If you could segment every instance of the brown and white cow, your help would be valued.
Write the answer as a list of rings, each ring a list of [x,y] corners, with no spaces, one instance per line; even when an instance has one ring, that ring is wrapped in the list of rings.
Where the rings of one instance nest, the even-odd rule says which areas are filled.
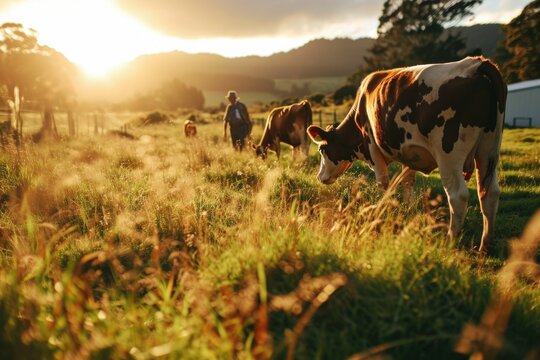
[[[184,123],[184,133],[186,137],[192,137],[196,136],[197,132],[197,130],[196,126],[194,122],[190,120],[186,120]]]
[[[469,179],[476,166],[477,172],[477,184],[484,226],[479,251],[485,250],[492,235],[500,191],[497,179],[497,167],[501,142],[506,98],[506,86],[496,65],[484,57],[468,57],[460,61],[438,64],[421,65],[375,72],[367,76],[360,85],[353,105],[345,119],[337,128],[327,131],[315,126],[308,127],[308,134],[318,145],[322,157],[318,179],[325,184],[331,184],[349,168],[355,159],[365,160],[375,172],[377,182],[385,187],[389,184],[387,165],[394,161],[402,163],[406,172],[403,183],[404,193],[411,193],[416,171],[427,174],[438,167],[449,204],[450,212],[449,236],[454,237],[462,230],[469,194],[465,180]]]
[[[293,154],[300,149],[307,157],[310,143],[307,133],[307,129],[312,123],[312,111],[310,103],[306,100],[300,102],[287,106],[274,108],[269,115],[267,119],[263,135],[258,145],[252,144],[252,147],[255,151],[257,156],[261,156],[264,160],[267,155],[267,150],[275,151],[278,158],[280,157],[280,141],[293,146]]]

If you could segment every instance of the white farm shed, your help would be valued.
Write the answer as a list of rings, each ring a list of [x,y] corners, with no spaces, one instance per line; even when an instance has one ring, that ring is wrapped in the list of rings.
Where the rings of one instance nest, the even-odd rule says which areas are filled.
[[[540,127],[540,79],[536,79],[512,84],[508,85],[508,93],[506,106],[505,123],[507,126],[526,127]]]

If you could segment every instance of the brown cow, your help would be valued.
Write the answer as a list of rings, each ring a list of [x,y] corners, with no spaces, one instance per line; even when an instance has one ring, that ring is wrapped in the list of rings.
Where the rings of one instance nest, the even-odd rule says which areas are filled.
[[[184,133],[186,137],[195,137],[197,133],[197,129],[195,123],[191,120],[186,120],[184,123]]]
[[[479,250],[485,250],[492,235],[500,191],[497,179],[497,170],[502,134],[506,97],[506,86],[496,65],[482,57],[468,57],[458,62],[423,65],[376,72],[369,75],[362,81],[353,106],[343,122],[336,128],[329,131],[313,126],[308,129],[309,136],[318,144],[322,157],[318,179],[325,184],[331,184],[349,168],[355,159],[364,159],[375,172],[377,182],[386,187],[388,183],[388,163],[395,161],[402,163],[407,171],[404,182],[404,194],[412,194],[416,170],[427,174],[439,167],[443,185],[448,198],[450,213],[449,236],[456,237],[462,228],[465,217],[469,193],[465,180],[469,179],[476,166],[477,172],[477,187],[483,218],[484,227]]]
[[[267,155],[267,150],[275,151],[278,158],[280,157],[280,141],[293,146],[293,156],[300,149],[307,157],[310,143],[306,130],[312,123],[312,112],[310,104],[306,99],[302,101],[288,106],[274,108],[269,115],[267,119],[263,135],[258,145],[252,144],[252,147],[255,151],[257,156],[261,156],[264,160]]]

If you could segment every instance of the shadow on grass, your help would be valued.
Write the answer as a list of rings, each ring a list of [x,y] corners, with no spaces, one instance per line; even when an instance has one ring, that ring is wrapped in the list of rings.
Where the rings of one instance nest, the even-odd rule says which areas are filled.
[[[302,259],[304,267],[292,274],[278,267],[268,270],[269,293],[275,296],[293,291],[303,278],[333,272],[345,274],[348,280],[347,284],[332,295],[318,310],[302,334],[295,350],[295,359],[344,359],[356,354],[365,352],[381,345],[387,346],[386,355],[401,359],[452,359],[465,358],[454,351],[455,342],[466,323],[478,322],[489,301],[493,286],[490,282],[464,271],[457,263],[449,264],[436,256],[419,259],[414,254],[409,258],[403,257],[401,276],[379,269],[373,271],[367,267],[360,271],[352,271],[343,267],[343,263],[339,258],[326,254]],[[506,332],[505,344],[500,356],[506,359],[522,359],[534,345],[540,334],[540,329],[534,326],[534,322],[527,322],[523,327],[521,321],[511,321]],[[274,338],[274,358],[284,358],[287,351],[286,329],[292,329],[298,320],[298,315],[275,311],[270,318],[270,330]],[[526,307],[516,306],[514,310],[516,320],[526,315]],[[309,302],[304,302],[303,312],[309,307]],[[428,269],[418,271],[419,266]]]

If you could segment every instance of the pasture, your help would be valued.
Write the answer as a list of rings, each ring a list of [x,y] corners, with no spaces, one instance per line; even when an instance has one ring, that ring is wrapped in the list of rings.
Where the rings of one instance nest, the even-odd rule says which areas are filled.
[[[298,90],[303,91],[307,91],[307,93],[332,93],[337,88],[344,84],[347,78],[343,77],[318,77],[316,78],[288,79],[273,79],[275,86],[275,92],[251,91],[240,91],[239,94],[243,102],[248,105],[256,103],[260,103],[264,104],[279,100],[282,94],[292,94],[293,97],[299,97]],[[227,90],[204,90],[205,106],[217,106],[226,102],[225,95]],[[296,88],[296,92],[293,90]]]
[[[108,133],[94,135],[90,120],[80,122],[80,136],[37,145],[27,141],[19,148],[7,143],[0,151],[0,358],[38,358],[149,359],[153,358],[234,359],[294,358],[303,359],[360,359],[381,355],[393,358],[455,359],[482,348],[508,360],[540,356],[540,288],[525,274],[517,274],[510,289],[499,274],[508,262],[510,244],[519,236],[540,205],[540,129],[508,129],[504,131],[499,175],[502,191],[496,225],[497,243],[493,254],[483,258],[470,249],[480,240],[482,228],[474,176],[468,184],[471,194],[464,232],[459,241],[451,242],[446,239],[446,202],[437,172],[425,178],[417,174],[416,201],[408,207],[400,202],[400,192],[393,187],[386,193],[379,189],[369,168],[358,162],[337,182],[329,187],[316,182],[319,156],[313,144],[307,159],[293,163],[290,149],[284,147],[280,162],[272,153],[264,163],[249,151],[235,152],[222,138],[222,122],[198,123],[196,139],[185,139],[182,126],[185,118],[178,116],[169,124],[128,128],[134,140]],[[137,117],[133,114],[106,114],[107,127],[112,130]],[[262,127],[254,127],[254,141],[260,138]],[[37,129],[36,119],[28,121],[28,129]],[[531,257],[540,258],[537,248]]]

